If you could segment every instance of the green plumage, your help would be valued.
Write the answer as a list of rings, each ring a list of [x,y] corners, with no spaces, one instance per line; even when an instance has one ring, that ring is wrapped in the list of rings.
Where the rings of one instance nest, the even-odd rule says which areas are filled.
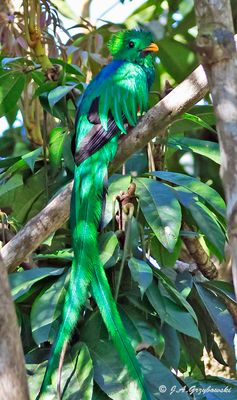
[[[115,303],[113,299],[103,266],[100,260],[97,242],[98,229],[102,216],[104,188],[104,182],[107,177],[108,164],[114,158],[117,148],[117,143],[120,132],[126,133],[125,123],[134,126],[137,122],[138,110],[141,115],[148,107],[148,96],[149,88],[154,78],[154,70],[151,53],[156,50],[155,45],[150,46],[152,41],[150,34],[142,31],[124,31],[113,36],[109,43],[109,48],[114,59],[108,66],[104,67],[87,88],[80,102],[76,124],[75,160],[83,160],[75,167],[74,182],[71,204],[71,223],[74,257],[69,285],[63,310],[62,323],[57,336],[48,365],[39,396],[45,393],[51,382],[52,373],[57,369],[60,356],[64,343],[69,341],[79,317],[80,311],[86,300],[89,288],[100,310],[103,320],[125,366],[134,382],[134,399],[148,400],[150,397],[144,385],[144,381],[139,365],[124,328]],[[87,152],[80,153],[87,140]]]

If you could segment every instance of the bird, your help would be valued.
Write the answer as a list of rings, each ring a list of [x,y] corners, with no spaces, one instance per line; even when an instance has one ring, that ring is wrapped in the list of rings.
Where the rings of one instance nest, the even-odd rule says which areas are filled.
[[[148,103],[149,91],[155,78],[154,54],[158,51],[158,46],[153,41],[151,33],[147,31],[134,29],[120,31],[112,35],[108,43],[108,47],[113,60],[105,66],[101,70],[88,85],[80,99],[75,122],[75,138],[72,148],[75,163],[74,180],[71,200],[70,219],[74,256],[72,265],[69,285],[66,294],[62,314],[62,320],[48,363],[39,394],[37,400],[46,393],[51,382],[53,373],[57,370],[63,347],[70,341],[81,312],[90,291],[98,307],[109,334],[136,388],[136,399],[149,400],[150,394],[144,382],[144,378],[134,350],[129,341],[115,302],[99,255],[98,242],[98,235],[101,225],[106,195],[106,186],[108,171],[108,165],[113,159],[116,153],[119,138],[121,134],[127,134],[128,126],[136,126],[139,116],[148,110]]]

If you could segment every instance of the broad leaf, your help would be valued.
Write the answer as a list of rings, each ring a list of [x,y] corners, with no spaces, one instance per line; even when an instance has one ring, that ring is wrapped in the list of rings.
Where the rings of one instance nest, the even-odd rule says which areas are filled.
[[[136,178],[134,181],[136,185],[136,193],[138,194],[141,208],[145,218],[158,239],[167,250],[172,251],[177,241],[181,224],[181,208],[172,189],[166,185],[152,179],[142,178]]]
[[[160,171],[156,171],[150,174],[156,176],[161,179],[176,184],[174,185],[182,186],[188,189],[194,193],[201,197],[217,211],[221,215],[225,218],[226,214],[226,208],[225,203],[221,196],[212,188],[206,184],[202,182],[196,178],[186,175],[178,173],[172,172]]]
[[[237,381],[235,380],[227,379],[220,377],[211,376],[207,376],[205,380],[196,380],[190,376],[185,378],[185,382],[189,388],[189,392],[191,396],[198,396],[198,399],[203,393],[205,397],[201,397],[201,400],[236,400],[237,396]]]
[[[60,310],[57,307],[58,303],[63,295],[64,293],[65,281],[68,274],[64,274],[45,291],[43,290],[35,300],[32,306],[31,313],[31,324],[32,334],[37,346],[47,341],[52,341],[52,338],[50,334],[52,323],[58,318]]]
[[[8,112],[13,108],[19,99],[24,88],[26,80],[26,76],[20,72],[14,72],[10,70],[0,70],[0,117],[4,116]]]
[[[202,283],[202,285],[208,289],[213,291],[214,292],[218,295],[225,299],[228,299],[235,303],[237,303],[236,302],[233,285],[231,283],[223,281],[218,281],[210,280],[212,281],[207,281]]]
[[[188,302],[184,296],[176,289],[172,283],[172,281],[167,277],[165,273],[160,270],[157,269],[156,274],[159,278],[159,282],[161,283],[169,294],[171,299],[181,306],[185,308],[190,314],[196,322],[197,324],[197,317],[192,307]]]
[[[51,108],[60,100],[70,92],[77,84],[72,84],[74,85],[67,85],[69,86],[63,85],[65,86],[59,86],[49,92],[48,97],[48,101]]]
[[[63,368],[62,381],[62,388],[65,387],[66,388],[65,393],[63,397],[66,400],[91,400],[93,392],[93,366],[91,357],[89,351],[87,347],[84,343],[80,343],[77,345],[73,346],[69,353],[67,361]]]
[[[142,298],[149,285],[151,284],[153,277],[152,269],[151,268],[145,261],[137,259],[133,257],[129,259],[128,264],[133,280],[138,283],[139,288],[141,292],[141,293]]]
[[[42,154],[42,147],[40,147],[35,150],[29,153],[23,155],[22,158],[30,168],[33,173],[34,171],[34,166],[36,161],[38,157],[38,156]]]
[[[210,159],[218,164],[220,164],[220,155],[219,146],[217,143],[209,141],[190,138],[185,137],[171,136],[168,140],[167,145],[174,148],[178,150],[191,151],[206,157]]]
[[[9,279],[12,295],[14,300],[16,300],[30,289],[32,285],[41,280],[47,277],[51,277],[60,275],[64,272],[64,268],[35,268],[33,269],[9,274]]]
[[[161,332],[164,337],[165,341],[165,347],[164,352],[162,358],[165,362],[165,364],[172,368],[178,369],[180,358],[180,343],[178,335],[176,330],[169,325],[165,323],[164,323],[162,327]]]
[[[144,371],[145,378],[148,388],[154,399],[166,400],[170,398],[176,400],[189,400],[191,399],[185,391],[183,387],[172,372],[166,367],[156,357],[145,351],[143,351],[138,354],[138,359],[142,366],[142,370]]]
[[[200,230],[206,237],[211,244],[216,256],[222,261],[224,257],[225,235],[217,220],[216,215],[209,210],[203,203],[199,201],[198,197],[189,191],[181,188],[175,188],[179,199],[182,204],[191,212],[192,216]]]
[[[105,232],[107,233],[102,233],[99,237],[99,242],[100,258],[105,268],[108,268],[114,266],[118,260],[120,251],[119,244],[117,237],[114,232]]]
[[[59,166],[61,160],[63,149],[64,142],[65,140],[66,134],[65,130],[61,127],[56,127],[58,128],[53,128],[49,135],[49,154],[50,160],[54,167],[55,166]]]
[[[142,398],[134,382],[130,377],[128,371],[124,368],[119,356],[116,350],[111,342],[107,342],[100,340],[96,345],[91,352],[92,360],[93,358],[94,374],[94,378],[96,382],[105,393],[113,400],[117,400],[132,399],[141,400]]]
[[[189,113],[185,113],[183,116],[184,119],[192,120],[191,121],[196,123],[201,126],[211,131],[216,134],[217,132],[208,124],[201,118],[196,115],[191,114]]]
[[[171,326],[181,332],[198,340],[200,340],[200,334],[197,327],[191,315],[172,301],[166,297],[162,296],[157,285],[154,282],[148,289],[146,293],[148,299],[158,314],[162,322],[166,322]]]
[[[22,175],[18,174],[17,174],[13,176],[8,180],[8,181],[0,186],[0,196],[5,195],[9,192],[23,185],[23,180]]]
[[[194,283],[201,300],[217,328],[220,333],[230,346],[233,346],[233,341],[235,333],[235,329],[234,325],[233,320],[226,307],[225,303],[220,300],[216,294],[211,291],[206,289],[202,284]]]

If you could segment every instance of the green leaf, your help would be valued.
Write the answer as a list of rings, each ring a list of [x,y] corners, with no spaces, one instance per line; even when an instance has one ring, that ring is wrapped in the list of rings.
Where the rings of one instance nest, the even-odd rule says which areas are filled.
[[[181,222],[181,209],[176,197],[172,189],[166,185],[152,179],[142,178],[136,178],[134,181],[136,185],[136,192],[139,196],[140,205],[145,218],[158,239],[168,251],[172,252],[178,239]]]
[[[12,165],[6,170],[2,173],[0,175],[0,181],[7,179],[5,178],[9,178],[13,175],[16,174],[20,175],[21,172],[28,168],[28,166],[25,161],[21,158]]]
[[[226,379],[219,377],[211,376],[207,376],[205,380],[196,380],[190,376],[185,378],[185,382],[189,388],[189,392],[192,397],[197,395],[199,398],[199,392],[201,396],[201,393],[205,394],[205,397],[199,400],[236,400],[237,396],[237,381],[233,379]]]
[[[172,368],[178,369],[180,358],[180,344],[178,336],[176,330],[169,325],[165,323],[164,323],[161,329],[161,332],[164,337],[165,341],[165,346],[164,353],[162,358],[165,362],[165,364]]]
[[[148,388],[154,399],[167,400],[167,399],[182,400],[190,400],[190,398],[186,392],[185,389],[176,378],[174,374],[155,357],[146,351],[143,351],[138,354],[137,358],[141,364],[142,368]],[[131,399],[135,399],[133,396]]]
[[[94,383],[93,392],[92,400],[108,400],[110,399],[100,388],[96,383]]]
[[[180,137],[174,136],[176,137],[169,137],[168,142],[168,146],[178,149],[178,150],[191,151],[206,157],[210,159],[218,164],[220,164],[220,155],[219,146],[217,143],[209,141],[189,138],[185,137]]]
[[[79,66],[75,64],[71,64],[67,63],[64,61],[60,59],[56,58],[51,58],[50,56],[50,61],[54,64],[58,64],[64,67],[64,68],[66,72],[74,75],[78,75],[83,76],[83,74]]]
[[[176,303],[181,306],[185,308],[190,314],[193,318],[196,323],[198,322],[197,316],[196,315],[192,307],[181,293],[176,289],[172,283],[172,282],[162,271],[157,269],[156,273],[159,278],[159,281],[164,287],[171,296],[171,299]]]
[[[132,399],[141,400],[141,394],[139,393],[136,385],[134,385],[134,381],[130,378],[128,371],[124,368],[119,356],[116,350],[111,342],[103,341],[101,340],[96,343],[95,347],[91,351],[91,355],[93,360],[94,372],[94,378],[96,382],[100,387],[102,391],[106,393],[111,399],[116,400]]]
[[[51,114],[55,117],[59,119],[66,125],[67,123],[67,112],[66,105],[64,101],[64,99],[62,99],[52,108],[49,103],[48,97],[48,93],[42,93],[39,97],[41,105],[47,112]]]
[[[167,37],[160,41],[159,42],[159,51],[158,55],[161,61],[161,62],[168,74],[172,76],[176,81],[181,82],[194,68],[197,63],[196,55],[188,49],[187,45],[176,40],[172,38]]]
[[[209,204],[224,218],[226,217],[226,208],[225,203],[221,196],[212,188],[206,184],[202,182],[196,178],[186,175],[178,173],[172,172],[160,171],[156,171],[150,174],[156,176],[161,179],[184,187],[188,189],[202,198]]]
[[[190,120],[207,129],[216,134],[218,133],[207,123],[201,118],[196,115],[191,114],[189,113],[185,113],[184,115],[183,113],[183,118],[189,120]]]
[[[39,345],[47,341],[51,342],[53,338],[52,339],[51,329],[53,322],[59,317],[61,309],[57,307],[60,300],[64,293],[65,281],[68,274],[64,274],[45,291],[44,289],[35,300],[32,306],[31,313],[31,325],[32,333],[35,343]]]
[[[123,322],[125,326],[126,332],[128,332],[129,338],[134,348],[140,345],[149,347],[151,346],[155,347],[157,346],[162,353],[164,345],[163,337],[157,329],[157,326],[155,325],[148,319],[147,314],[130,305],[119,306],[119,311]]]
[[[8,112],[13,108],[19,99],[24,88],[26,80],[25,74],[18,72],[14,72],[10,70],[0,70],[0,117],[4,116]]]
[[[139,288],[140,288],[142,298],[149,285],[151,284],[153,277],[152,269],[151,268],[145,261],[137,259],[133,257],[129,259],[128,264],[133,280],[138,283]]]
[[[202,302],[218,330],[223,337],[232,348],[233,344],[233,341],[235,333],[235,327],[231,316],[228,311],[224,302],[220,300],[220,299],[216,294],[211,291],[207,289],[201,284],[195,282],[195,286]]]
[[[218,295],[225,299],[228,299],[235,303],[236,303],[233,285],[231,283],[223,281],[216,281],[212,280],[212,281],[203,282],[203,284],[202,285],[208,289],[213,291]]]
[[[143,341],[143,338],[141,337],[137,322],[138,322],[134,317],[134,307],[129,307],[123,306],[118,304],[118,309],[124,326],[126,331],[126,333],[133,348],[136,349],[139,344]]]
[[[101,338],[105,338],[109,337],[107,332],[100,313],[98,309],[95,309],[90,315],[85,321],[85,322],[82,326],[80,332],[80,339],[87,344],[91,352],[92,352],[94,348],[97,344]]]
[[[53,253],[37,254],[34,255],[34,260],[49,259],[67,260],[72,261],[73,259],[73,250],[71,249],[63,249],[65,250],[60,250]],[[45,244],[45,241],[44,242]]]
[[[56,167],[60,165],[63,149],[63,147],[66,135],[66,130],[61,127],[55,127],[57,128],[53,128],[49,135],[49,157],[52,164]]]
[[[206,237],[213,247],[212,248],[216,256],[221,260],[225,259],[224,258],[225,235],[222,229],[218,223],[216,215],[213,213],[189,191],[185,191],[185,189],[176,188],[176,192],[181,203],[191,212],[192,216],[200,230]]]
[[[9,280],[13,299],[15,300],[17,299],[30,290],[31,287],[37,282],[47,277],[51,277],[60,275],[64,272],[64,268],[35,268],[33,269],[9,274]]]
[[[1,198],[1,205],[7,207],[10,203],[12,206],[12,211],[11,216],[15,218],[19,223],[24,223],[27,218],[33,217],[36,213],[40,211],[45,204],[45,179],[44,170],[43,168],[32,175],[20,186],[4,194]],[[25,163],[24,159],[19,161],[21,161]],[[11,179],[12,179],[16,176],[14,175]]]
[[[77,84],[74,84],[69,86],[65,85],[63,86],[59,86],[49,92],[48,97],[48,101],[51,108],[60,100],[70,92],[76,85]]]
[[[62,388],[66,387],[65,393],[62,399],[69,400],[91,400],[93,392],[93,366],[91,357],[89,351],[87,347],[84,343],[79,343],[72,348],[63,367],[62,380]],[[58,383],[55,382],[55,389]]]
[[[119,244],[117,237],[114,232],[104,232],[106,233],[102,233],[99,237],[99,242],[100,258],[105,268],[108,268],[114,266],[118,260],[120,251]]]
[[[192,317],[189,313],[185,311],[172,301],[166,297],[162,296],[158,287],[154,282],[147,290],[146,293],[149,301],[158,314],[161,320],[161,322],[165,322],[177,330],[200,341],[201,340],[199,331]]]
[[[13,190],[23,185],[23,181],[22,176],[23,175],[17,174],[13,176],[8,180],[8,181],[0,186],[0,196],[4,195]]]
[[[179,256],[180,251],[182,246],[182,241],[179,237],[178,239],[172,252],[171,254],[160,242],[159,242],[155,236],[151,239],[151,245],[150,243],[151,249],[151,254],[156,260],[161,267],[172,267],[176,264],[175,263]]]
[[[21,159],[21,157],[19,156],[15,157],[9,157],[1,159],[0,160],[0,168],[6,168],[11,166]]]
[[[200,129],[200,125],[195,121],[195,117],[192,121],[191,119],[186,119],[181,117],[173,122],[170,126],[169,129],[169,133],[170,135],[183,134],[187,134],[189,135],[191,131],[195,131],[199,129]],[[216,125],[216,120],[212,105],[196,105],[190,109],[190,114],[198,117],[210,126],[215,125]],[[216,138],[216,134],[215,132],[215,136]]]
[[[36,75],[36,79],[38,78],[37,84],[38,82],[39,86],[35,91],[33,98],[35,98],[43,94],[43,93],[47,93],[56,88],[57,86],[57,82],[53,81],[49,81],[43,82],[45,81],[41,82],[39,79],[41,78]]]
[[[34,166],[36,161],[38,157],[38,156],[42,154],[42,147],[40,147],[35,150],[22,156],[22,158],[30,168],[32,171],[33,173],[34,171]]]

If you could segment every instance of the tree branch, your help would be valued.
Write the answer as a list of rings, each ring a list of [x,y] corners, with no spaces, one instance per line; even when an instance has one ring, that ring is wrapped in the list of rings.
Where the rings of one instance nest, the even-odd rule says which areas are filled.
[[[26,376],[26,373],[24,365],[24,358],[17,320],[8,282],[7,271],[3,264],[0,255],[0,338],[1,336],[0,345],[0,399],[23,400],[29,400]]]
[[[230,2],[229,0],[220,0],[216,1],[206,0],[195,0],[195,7],[199,33],[197,43],[199,54],[207,76],[209,86],[212,96],[214,108],[217,120],[217,130],[219,139],[221,154],[221,167],[220,172],[225,192],[227,204],[227,214],[230,245],[232,256],[232,270],[236,296],[237,294],[237,63],[236,48]]]
[[[109,169],[110,174],[114,173],[133,153],[145,147],[150,140],[157,136],[162,137],[166,127],[197,102],[202,99],[208,90],[208,86],[205,74],[202,67],[200,65],[195,71],[169,94],[144,115],[136,127],[132,129],[129,135],[123,135],[120,141],[117,153]],[[72,187],[72,182],[58,195],[39,213],[26,224],[13,239],[8,242],[2,249],[0,253],[5,266],[9,271],[13,271],[17,265],[18,265],[46,239],[49,235],[60,227],[67,219],[69,215],[70,203],[70,198]]]

